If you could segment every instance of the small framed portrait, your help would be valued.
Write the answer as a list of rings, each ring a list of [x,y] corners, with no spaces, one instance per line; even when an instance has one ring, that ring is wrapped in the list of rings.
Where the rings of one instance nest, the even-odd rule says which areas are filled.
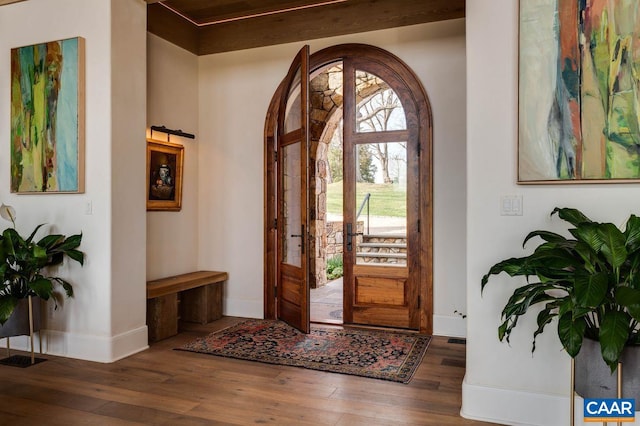
[[[183,155],[184,151],[183,145],[149,139],[147,139],[147,211],[180,211],[182,198]]]

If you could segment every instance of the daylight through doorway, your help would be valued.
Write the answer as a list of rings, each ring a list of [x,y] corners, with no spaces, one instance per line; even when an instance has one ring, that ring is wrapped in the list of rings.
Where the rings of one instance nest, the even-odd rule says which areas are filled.
[[[312,261],[310,285],[310,318],[312,322],[339,324],[343,323],[343,226],[343,131],[342,121],[343,109],[343,66],[341,61],[326,66],[314,73],[310,81],[311,117],[311,164],[313,164],[312,187],[310,206],[314,212],[315,222],[311,228],[315,243],[315,257]]]

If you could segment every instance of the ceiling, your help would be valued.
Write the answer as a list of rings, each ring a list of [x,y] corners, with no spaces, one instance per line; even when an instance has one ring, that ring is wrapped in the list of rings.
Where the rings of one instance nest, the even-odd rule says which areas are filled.
[[[334,36],[437,21],[460,18],[465,17],[465,0],[147,0],[148,19],[147,24],[148,31],[198,55],[203,55]]]

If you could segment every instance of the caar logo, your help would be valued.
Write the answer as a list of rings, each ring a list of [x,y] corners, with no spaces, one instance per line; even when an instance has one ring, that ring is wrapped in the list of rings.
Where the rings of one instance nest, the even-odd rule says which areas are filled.
[[[631,422],[635,421],[635,399],[619,399],[608,398],[604,399],[584,399],[584,422]]]

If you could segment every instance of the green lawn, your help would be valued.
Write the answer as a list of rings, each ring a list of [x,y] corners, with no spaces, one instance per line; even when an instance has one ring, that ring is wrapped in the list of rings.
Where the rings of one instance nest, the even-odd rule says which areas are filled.
[[[406,189],[400,187],[392,184],[357,183],[357,200],[356,209],[358,209],[366,193],[371,193],[369,213],[373,216],[381,216],[402,217],[406,217]],[[327,185],[327,210],[329,213],[342,214],[343,191],[342,182],[335,182]],[[365,207],[362,214],[366,214],[366,207]]]

